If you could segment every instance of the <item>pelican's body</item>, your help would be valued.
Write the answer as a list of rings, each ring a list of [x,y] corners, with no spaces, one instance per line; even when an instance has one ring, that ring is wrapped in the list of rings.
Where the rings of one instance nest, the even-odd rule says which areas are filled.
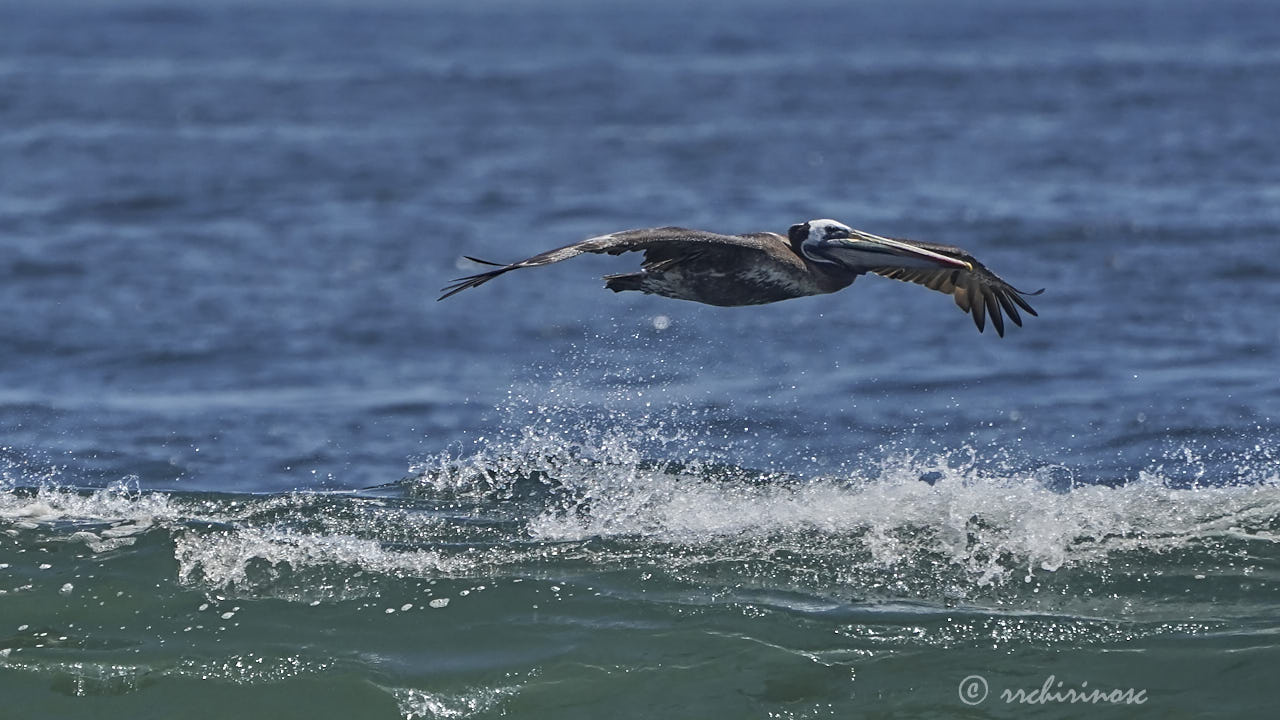
[[[719,306],[754,305],[842,290],[866,272],[917,283],[953,295],[959,308],[970,313],[981,332],[989,315],[1000,336],[1004,331],[1002,308],[1018,326],[1022,324],[1017,308],[1036,314],[1019,292],[958,247],[884,238],[850,228],[833,220],[814,220],[792,226],[787,236],[769,232],[731,235],[673,227],[631,230],[594,237],[479,274],[461,278],[446,288],[440,300],[516,269],[546,265],[587,253],[619,254],[631,251],[644,251],[644,261],[639,272],[605,276],[606,287],[617,292],[631,290]],[[498,264],[470,258],[483,264]]]
[[[648,241],[643,269],[639,272],[606,276],[606,288],[616,291],[632,290],[719,306],[737,306],[763,304],[792,298],[833,292],[848,286],[855,277],[842,273],[833,273],[793,252],[786,239],[774,232],[732,236],[675,228],[662,228],[655,230],[629,231],[628,242]],[[657,237],[664,238],[661,246],[654,242]],[[640,232],[648,236],[641,241]]]

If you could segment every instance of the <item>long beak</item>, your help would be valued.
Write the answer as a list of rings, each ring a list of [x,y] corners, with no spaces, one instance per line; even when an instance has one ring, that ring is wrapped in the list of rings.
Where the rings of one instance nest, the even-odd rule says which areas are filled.
[[[908,243],[879,236],[853,229],[853,236],[847,239],[835,239],[828,241],[841,250],[841,256],[846,256],[846,250],[853,251],[854,257],[847,258],[869,266],[882,265],[912,267],[955,267],[972,271],[973,267],[969,262],[931,251]]]

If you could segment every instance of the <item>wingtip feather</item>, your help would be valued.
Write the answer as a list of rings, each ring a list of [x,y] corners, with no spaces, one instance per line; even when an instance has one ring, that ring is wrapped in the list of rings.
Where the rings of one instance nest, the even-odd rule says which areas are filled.
[[[992,323],[996,330],[999,337],[1004,337],[1004,326],[1003,317],[994,291],[989,291],[983,294],[988,314]]]
[[[501,267],[505,264],[485,260],[471,256],[462,256],[466,259],[472,262],[483,265]]]

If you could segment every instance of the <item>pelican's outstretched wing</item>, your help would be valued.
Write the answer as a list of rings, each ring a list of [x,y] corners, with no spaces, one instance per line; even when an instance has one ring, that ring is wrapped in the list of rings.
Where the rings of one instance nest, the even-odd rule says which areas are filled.
[[[1044,293],[1043,289],[1033,292],[1026,292],[1016,289],[991,271],[967,252],[957,247],[909,240],[898,241],[969,263],[973,269],[904,267],[888,265],[867,268],[872,272],[885,277],[919,284],[934,290],[952,295],[961,310],[972,314],[974,322],[980,332],[984,331],[986,318],[989,317],[998,334],[1003,338],[1004,330],[1002,309],[1017,326],[1023,325],[1018,307],[1035,317],[1037,313],[1024,298]]]
[[[632,251],[645,251],[644,269],[648,270],[669,267],[685,259],[697,256],[713,249],[730,247],[762,249],[764,241],[759,235],[725,235],[704,231],[673,227],[628,230],[594,237],[569,245],[544,252],[521,261],[505,265],[467,256],[473,262],[496,266],[494,270],[458,278],[442,289],[440,301],[468,288],[476,287],[511,270],[547,265],[569,259],[584,253],[604,253],[615,255]]]

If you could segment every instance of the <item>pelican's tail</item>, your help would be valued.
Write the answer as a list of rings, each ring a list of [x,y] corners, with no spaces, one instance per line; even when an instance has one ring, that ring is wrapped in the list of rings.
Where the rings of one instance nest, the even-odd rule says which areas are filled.
[[[644,272],[609,275],[604,277],[606,288],[615,292],[630,291],[644,291],[643,283],[648,273]]]

